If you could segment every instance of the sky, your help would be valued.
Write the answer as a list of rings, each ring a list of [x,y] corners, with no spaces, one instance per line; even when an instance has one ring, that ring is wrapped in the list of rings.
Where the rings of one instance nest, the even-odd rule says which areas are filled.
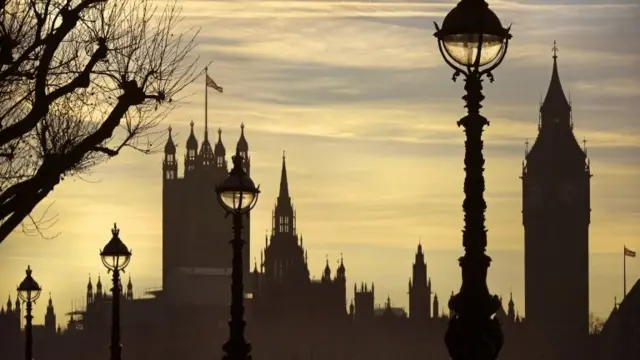
[[[383,304],[389,295],[394,306],[408,306],[407,286],[418,241],[423,245],[434,290],[443,300],[460,287],[460,271],[456,260],[462,253],[461,235],[464,134],[455,124],[463,114],[463,84],[451,82],[452,70],[445,65],[438,51],[433,28],[454,5],[455,1],[177,1],[183,8],[183,28],[202,27],[195,52],[204,64],[213,60],[208,72],[225,90],[224,95],[210,91],[208,114],[211,132],[220,126],[228,154],[234,147],[243,121],[252,159],[252,177],[263,191],[252,216],[251,257],[259,256],[278,190],[282,151],[286,150],[290,191],[297,211],[298,232],[303,235],[312,275],[319,278],[327,256],[335,270],[337,258],[344,254],[350,299],[354,282],[375,282],[376,303]],[[551,74],[553,41],[557,39],[560,76],[572,104],[576,138],[586,138],[592,171],[592,212],[590,232],[590,306],[595,315],[606,317],[623,290],[623,246],[640,251],[640,125],[637,118],[640,97],[638,3],[632,0],[490,1],[490,6],[506,24],[512,23],[513,38],[505,62],[494,72],[496,83],[486,83],[483,113],[492,123],[485,133],[487,221],[489,240],[488,253],[493,259],[488,281],[492,292],[507,298],[512,291],[517,308],[524,312],[523,228],[520,172],[527,139],[536,139],[539,101],[546,91]],[[87,278],[107,275],[97,254],[110,238],[114,221],[119,225],[121,237],[135,253],[128,268],[137,294],[161,286],[161,154],[145,155],[130,150],[77,179],[65,179],[35,211],[38,216],[49,206],[58,215],[56,225],[44,233],[53,240],[16,232],[0,245],[0,300],[12,297],[28,263],[44,290],[43,299],[51,292],[60,324],[67,324],[63,314],[83,303]],[[188,87],[179,106],[160,127],[172,126],[181,159],[192,119],[201,140],[204,126],[204,77]],[[640,259],[627,259],[628,289],[640,278]],[[45,299],[35,305],[35,323],[43,322]]]

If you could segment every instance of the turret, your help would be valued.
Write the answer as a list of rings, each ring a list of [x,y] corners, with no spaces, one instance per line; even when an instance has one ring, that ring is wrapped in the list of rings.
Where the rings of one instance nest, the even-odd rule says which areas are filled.
[[[93,302],[94,297],[93,290],[93,286],[91,281],[91,277],[89,275],[88,285],[87,283],[86,299],[86,303],[87,305]]]
[[[169,125],[168,132],[168,138],[164,148],[163,171],[163,177],[164,181],[177,179],[177,175],[178,167],[176,157],[176,147],[172,138],[172,129]]]
[[[45,329],[50,332],[55,332],[56,328],[56,317],[52,301],[51,294],[49,294],[49,298],[45,316]]]
[[[127,286],[127,288],[126,299],[131,300],[133,299],[133,287],[131,279],[131,276],[129,275]]]
[[[218,139],[215,146],[214,153],[215,161],[217,169],[218,168],[222,168],[226,171],[227,167],[226,156],[226,150],[222,141],[221,137],[222,131],[220,127],[218,130]]]
[[[198,149],[197,151],[198,146],[198,142],[195,136],[194,131],[194,123],[195,122],[191,121],[190,126],[190,134],[187,140],[186,144],[186,148],[187,152],[185,156],[185,178],[187,177],[195,171],[197,163]]]
[[[508,303],[508,306],[507,317],[511,323],[515,322],[516,317],[515,310],[515,305],[513,299],[512,292],[510,295],[510,299]]]
[[[337,274],[336,279],[342,281],[346,281],[346,269],[344,265],[342,254],[341,253],[340,264],[337,270]]]
[[[328,258],[326,260],[326,264],[324,269],[322,278],[322,282],[330,282],[331,280],[331,270],[329,265]]]
[[[434,294],[433,307],[433,318],[438,318],[440,317],[439,308],[439,303],[437,294]]]
[[[100,276],[99,274],[98,280],[96,286],[96,297],[101,297],[105,294],[103,294],[103,289]]]
[[[244,123],[241,123],[241,134],[236,146],[237,150],[243,158],[243,168],[248,175],[250,175],[250,166],[249,147],[248,143],[245,137],[244,130],[245,126]]]

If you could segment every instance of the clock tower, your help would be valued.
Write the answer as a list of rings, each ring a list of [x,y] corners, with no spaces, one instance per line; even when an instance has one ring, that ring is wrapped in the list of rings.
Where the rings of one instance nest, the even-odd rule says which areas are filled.
[[[523,222],[525,233],[525,306],[526,325],[534,348],[540,349],[542,358],[549,359],[581,359],[585,357],[578,353],[585,348],[589,329],[589,254],[590,194],[590,167],[585,148],[581,148],[573,132],[572,108],[563,91],[558,72],[557,49],[554,42],[552,76],[546,96],[540,107],[538,134],[532,149],[528,149],[522,171],[523,199]]]

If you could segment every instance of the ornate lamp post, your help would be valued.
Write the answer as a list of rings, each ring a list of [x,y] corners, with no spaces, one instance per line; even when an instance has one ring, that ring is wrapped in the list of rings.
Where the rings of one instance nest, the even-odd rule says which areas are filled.
[[[231,242],[233,252],[232,261],[231,306],[230,312],[231,316],[229,323],[229,340],[224,344],[223,349],[225,353],[223,360],[251,360],[251,347],[244,336],[245,325],[244,314],[243,256],[243,247],[245,242],[242,238],[242,216],[247,215],[257,202],[260,190],[242,168],[243,157],[237,152],[232,158],[234,166],[228,175],[216,189],[218,200],[227,213],[233,215],[233,226],[234,236]]]
[[[462,0],[446,16],[440,29],[435,23],[439,49],[446,63],[454,69],[453,82],[460,74],[464,76],[466,94],[462,97],[469,113],[458,122],[458,126],[463,126],[466,134],[464,163],[466,175],[464,185],[465,198],[463,204],[464,216],[463,245],[466,253],[459,260],[462,271],[462,285],[460,291],[448,302],[452,316],[444,339],[452,360],[495,360],[503,344],[503,336],[498,319],[494,316],[501,305],[497,296],[490,295],[486,281],[487,273],[491,258],[485,254],[487,242],[485,223],[486,202],[483,195],[485,188],[482,132],[484,127],[489,125],[489,121],[480,114],[481,102],[484,98],[482,91],[482,82],[485,75],[492,83],[494,79],[491,72],[504,60],[511,35],[508,28],[504,28],[496,15],[484,0]]]
[[[26,321],[25,328],[26,337],[25,350],[25,360],[32,360],[33,339],[32,336],[32,305],[40,296],[42,290],[38,283],[32,277],[32,271],[29,265],[26,270],[26,276],[17,289],[19,299],[26,303],[26,313],[25,317]]]
[[[112,280],[113,284],[112,291],[112,327],[110,351],[111,351],[111,360],[121,360],[121,349],[122,351],[120,328],[120,297],[122,290],[120,278],[120,272],[124,272],[131,259],[132,253],[122,241],[119,237],[119,230],[114,222],[114,227],[112,230],[112,237],[100,253],[101,258],[104,265],[108,271],[113,273]]]

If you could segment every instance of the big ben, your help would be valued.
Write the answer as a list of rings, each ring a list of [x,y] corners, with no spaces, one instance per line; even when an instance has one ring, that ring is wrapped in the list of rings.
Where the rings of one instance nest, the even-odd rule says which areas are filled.
[[[534,358],[555,359],[583,359],[589,328],[589,235],[590,213],[590,168],[585,149],[581,148],[573,132],[572,108],[564,93],[558,72],[557,49],[554,41],[552,76],[546,96],[540,107],[538,135],[526,158],[522,171],[523,199],[523,222],[525,233],[525,313],[530,342],[535,343],[541,354],[531,354]]]

